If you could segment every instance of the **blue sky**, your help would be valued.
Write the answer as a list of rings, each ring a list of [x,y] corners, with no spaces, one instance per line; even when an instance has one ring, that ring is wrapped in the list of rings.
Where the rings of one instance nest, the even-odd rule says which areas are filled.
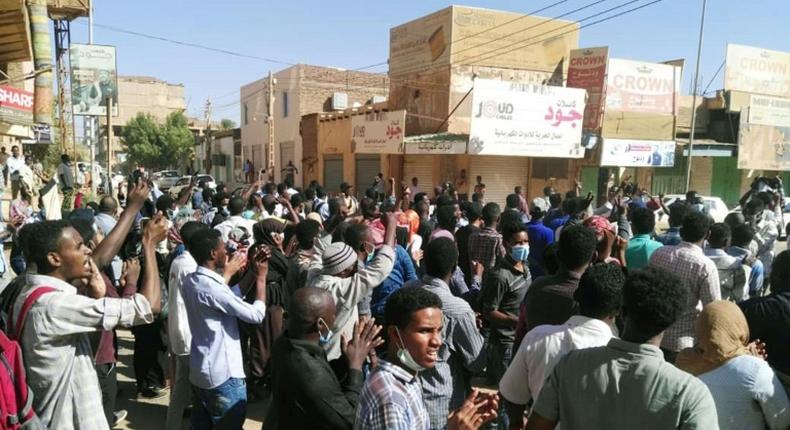
[[[428,0],[366,1],[293,1],[269,2],[248,0],[206,1],[170,0],[94,1],[96,23],[163,37],[289,62],[353,68],[387,61],[390,28],[448,6],[451,2]],[[238,123],[238,90],[240,86],[287,66],[197,49],[115,32],[97,26],[94,33],[94,43],[116,45],[119,74],[155,76],[170,82],[184,84],[189,114],[201,117],[205,100],[210,95],[216,107],[214,118],[230,118]],[[581,30],[580,47],[609,45],[611,57],[650,61],[685,58],[683,93],[689,92],[696,51],[701,0],[665,0],[635,12]],[[785,0],[709,0],[701,70],[701,87],[709,82],[724,59],[726,43],[737,43],[790,52],[790,8]],[[526,13],[557,2],[553,0],[521,1],[470,1],[457,4]],[[540,14],[552,17],[590,3],[592,0],[570,0]],[[87,42],[87,17],[72,23],[72,43]],[[578,19],[625,2],[621,0],[609,0],[564,19]],[[712,83],[711,89],[721,88],[723,72]],[[650,2],[642,0],[622,10]],[[386,65],[371,70],[385,72]]]

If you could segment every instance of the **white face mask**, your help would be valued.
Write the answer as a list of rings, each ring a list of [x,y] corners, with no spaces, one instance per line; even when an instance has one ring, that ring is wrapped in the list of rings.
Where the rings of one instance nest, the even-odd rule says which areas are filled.
[[[396,354],[400,362],[409,369],[415,372],[419,372],[425,370],[426,368],[417,363],[412,356],[408,350],[407,350],[397,327],[396,328],[396,332],[400,341],[401,345]]]

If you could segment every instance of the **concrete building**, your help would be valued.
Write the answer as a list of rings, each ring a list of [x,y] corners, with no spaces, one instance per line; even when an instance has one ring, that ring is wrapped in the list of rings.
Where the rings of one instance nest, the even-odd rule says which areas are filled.
[[[212,175],[217,183],[231,184],[231,187],[244,183],[242,151],[241,146],[241,128],[230,129],[212,132],[210,140],[210,151],[207,151],[206,141],[203,134],[197,137],[195,151],[195,160],[197,165],[193,168],[202,172],[207,172]],[[210,159],[210,163],[205,162]]]
[[[158,122],[164,122],[167,116],[174,112],[184,112],[186,108],[183,85],[170,83],[154,77],[142,76],[118,76],[118,116],[112,118],[113,130],[112,144],[115,163],[121,163],[125,161],[126,152],[121,139],[124,126],[139,113],[148,113]],[[100,117],[101,144],[97,151],[97,157],[101,160],[106,160],[106,118]],[[185,162],[183,168],[189,163]]]
[[[300,123],[303,115],[318,112],[336,111],[385,99],[389,90],[389,82],[386,75],[299,64],[275,73],[274,100],[274,144],[275,181],[281,181],[284,176],[282,168],[292,161],[299,171],[294,176],[296,186],[302,186],[304,171],[315,169],[316,158],[303,155],[302,139],[300,132]],[[268,77],[241,86],[241,132],[243,159],[251,159],[256,172],[267,166],[268,125],[266,120],[268,115]]]

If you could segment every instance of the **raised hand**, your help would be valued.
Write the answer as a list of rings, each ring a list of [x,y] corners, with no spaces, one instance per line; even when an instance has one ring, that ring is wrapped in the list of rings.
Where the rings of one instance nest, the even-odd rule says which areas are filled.
[[[141,207],[147,198],[150,192],[150,188],[144,179],[140,178],[132,187],[129,191],[127,199],[127,206]]]
[[[349,342],[345,336],[341,337],[341,344],[343,353],[347,357],[349,364],[349,368],[361,370],[362,366],[369,354],[384,342],[378,335],[382,328],[380,325],[375,325],[375,318],[370,318],[365,321],[355,324],[352,338]]]
[[[145,227],[143,233],[143,243],[156,244],[166,239],[168,223],[162,212],[160,211],[152,217]]]

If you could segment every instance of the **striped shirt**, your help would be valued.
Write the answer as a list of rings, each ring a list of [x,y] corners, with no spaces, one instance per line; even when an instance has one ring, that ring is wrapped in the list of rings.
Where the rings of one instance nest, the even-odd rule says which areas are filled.
[[[428,413],[423,402],[422,389],[418,378],[399,366],[379,359],[379,367],[366,380],[361,393],[354,428],[369,430],[426,430],[430,427]]]
[[[474,312],[466,301],[452,294],[449,287],[443,280],[425,275],[422,279],[408,283],[404,286],[418,286],[437,295],[442,302],[443,322],[442,336],[443,343],[438,352],[438,358],[434,368],[420,372],[419,377],[422,384],[423,397],[430,419],[430,427],[433,429],[446,427],[449,411],[460,407],[471,389],[469,375],[481,372],[485,366],[486,360],[483,337],[477,329]]]
[[[487,270],[491,269],[496,264],[498,257],[505,256],[505,250],[502,241],[502,236],[495,229],[488,227],[482,227],[480,230],[475,232],[469,238],[468,249],[469,261],[478,261]]]

